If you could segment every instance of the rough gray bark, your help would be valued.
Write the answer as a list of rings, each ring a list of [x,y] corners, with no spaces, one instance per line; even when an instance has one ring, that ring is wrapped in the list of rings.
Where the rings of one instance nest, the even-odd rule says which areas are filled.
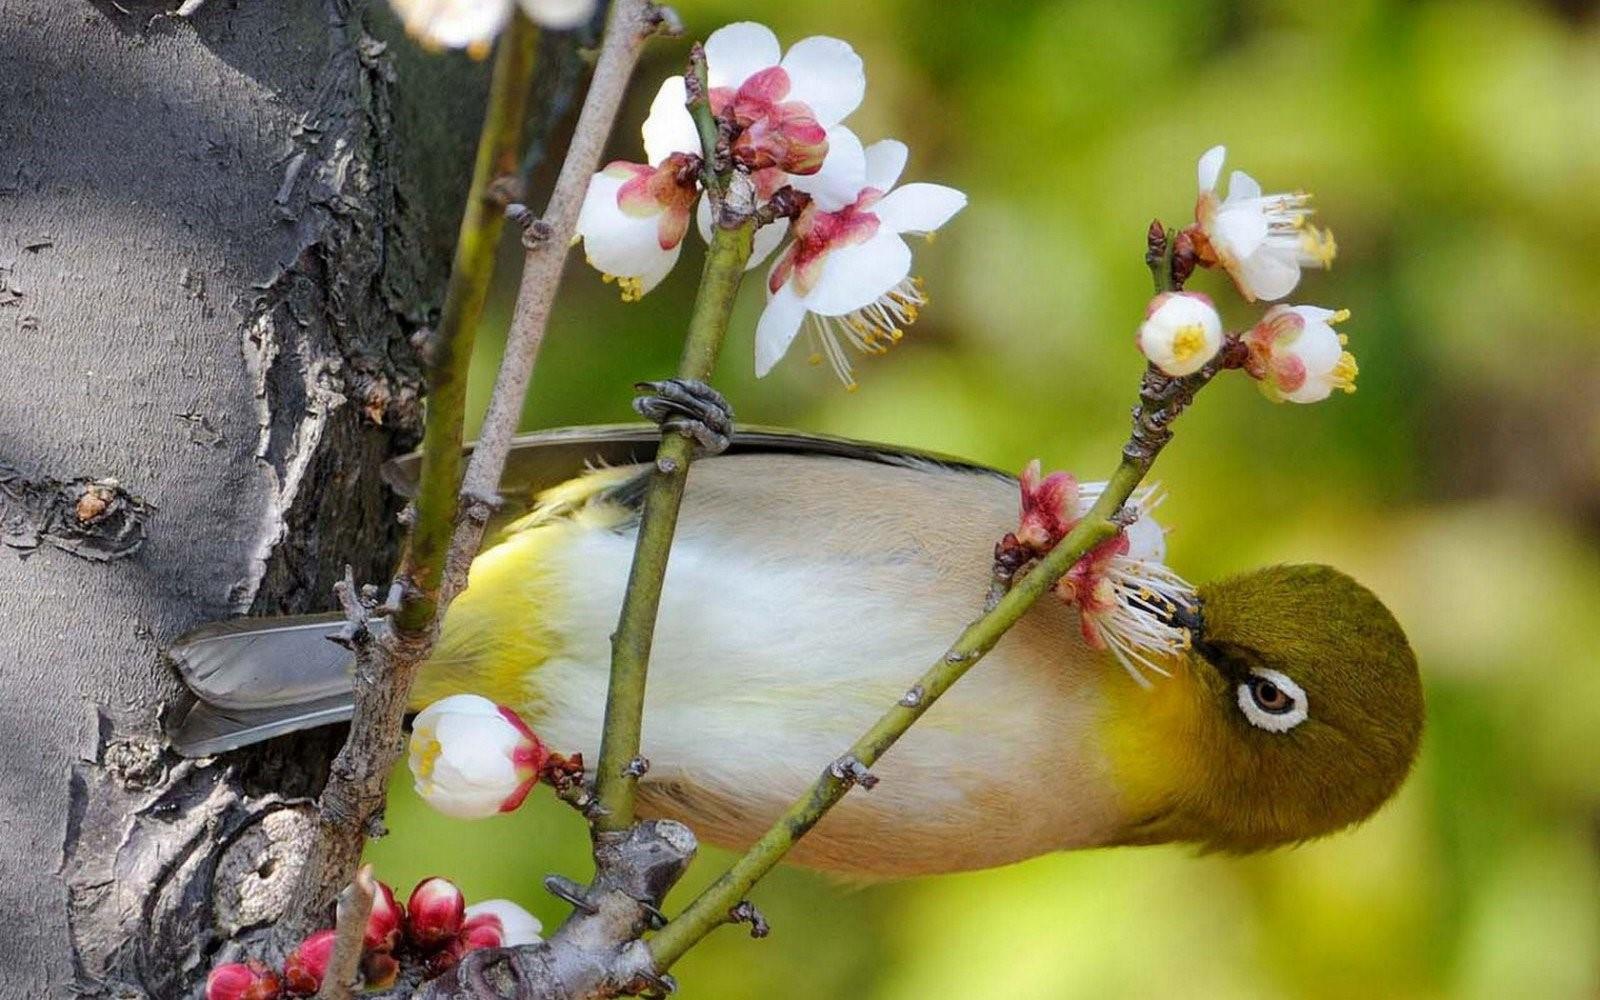
[[[483,71],[459,58],[426,60],[367,34],[394,35],[385,13],[345,1],[271,3],[210,0],[191,19],[170,16],[170,4],[0,0],[0,580],[0,739],[9,750],[0,774],[0,960],[7,996],[183,996],[231,933],[267,919],[290,874],[304,809],[336,742],[301,738],[227,761],[178,762],[162,749],[159,717],[183,695],[159,651],[183,629],[230,614],[331,607],[331,586],[348,560],[362,579],[381,581],[393,566],[396,505],[377,477],[379,462],[414,440],[421,381],[410,339],[430,319],[465,185]]]

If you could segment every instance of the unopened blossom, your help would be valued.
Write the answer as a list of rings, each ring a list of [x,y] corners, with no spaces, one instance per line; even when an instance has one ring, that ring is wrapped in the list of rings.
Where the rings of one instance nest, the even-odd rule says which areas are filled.
[[[1262,320],[1242,337],[1249,351],[1245,369],[1259,381],[1263,392],[1274,401],[1312,403],[1326,399],[1336,389],[1354,393],[1358,368],[1355,357],[1345,347],[1348,338],[1334,330],[1334,325],[1348,318],[1349,310],[1333,310],[1312,306],[1277,305],[1268,310]]]
[[[465,899],[459,888],[450,880],[440,877],[431,877],[419,883],[414,889],[406,905],[407,919],[407,939],[421,950],[430,950],[441,946],[459,935],[465,918]]]
[[[1221,320],[1209,297],[1195,292],[1167,292],[1154,297],[1148,306],[1145,321],[1139,328],[1137,342],[1139,349],[1151,363],[1169,376],[1182,377],[1198,371],[1216,355],[1224,340]]]
[[[549,755],[544,745],[513,710],[476,695],[453,695],[427,706],[414,720],[408,757],[417,794],[440,812],[460,818],[481,818],[516,809],[534,786]]]
[[[316,932],[304,939],[286,959],[284,966],[284,984],[289,996],[314,996],[320,988],[336,944],[336,933],[332,928]]]
[[[464,921],[460,936],[469,949],[484,947],[508,947],[536,943],[541,940],[542,924],[536,917],[514,902],[504,899],[491,899],[474,904],[466,908]]]
[[[1225,157],[1226,148],[1219,145],[1205,152],[1198,164],[1199,193],[1196,206],[1195,248],[1201,263],[1223,265],[1247,301],[1276,300],[1285,296],[1297,285],[1302,267],[1331,267],[1337,247],[1330,233],[1308,224],[1310,195],[1304,192],[1263,194],[1260,184],[1244,171],[1232,171],[1225,200],[1216,191]]]
[[[595,0],[390,0],[392,6],[401,19],[408,34],[430,47],[464,48],[476,56],[485,55],[494,38],[506,25],[516,7],[520,6],[529,19],[543,27],[559,30],[576,27],[590,20],[596,5]]]
[[[749,187],[740,196],[760,206],[786,185],[810,194],[828,207],[840,207],[855,195],[849,181],[859,176],[863,157],[861,143],[839,122],[859,105],[866,83],[861,61],[847,42],[822,36],[804,39],[783,55],[775,35],[763,25],[743,21],[713,32],[704,45],[712,110],[732,128],[731,154],[737,167],[733,183]],[[589,263],[618,284],[626,301],[636,300],[656,286],[677,261],[690,212],[700,194],[701,138],[686,105],[687,93],[682,75],[663,80],[641,131],[647,163],[613,162],[591,180],[576,229]],[[747,268],[758,266],[780,244],[788,224],[781,219],[758,229]],[[711,222],[709,201],[700,198],[698,212],[700,232],[709,240]]]
[[[920,280],[911,276],[912,253],[904,234],[932,234],[965,206],[967,196],[954,188],[919,182],[894,188],[908,156],[905,144],[884,139],[865,150],[863,168],[849,201],[832,211],[819,199],[806,208],[793,225],[793,239],[768,273],[768,302],[758,323],[756,339],[756,374],[763,377],[781,359],[808,320],[816,350],[813,361],[826,360],[848,388],[856,387],[845,345],[865,354],[885,354],[926,303]]]
[[[282,985],[279,976],[259,960],[251,960],[245,963],[226,963],[213,968],[207,978],[205,1000],[275,1000],[282,995]]]
[[[391,887],[379,880],[370,911],[364,937],[363,948],[369,951],[382,952],[389,951],[398,945],[403,934],[405,914],[395,897]]]

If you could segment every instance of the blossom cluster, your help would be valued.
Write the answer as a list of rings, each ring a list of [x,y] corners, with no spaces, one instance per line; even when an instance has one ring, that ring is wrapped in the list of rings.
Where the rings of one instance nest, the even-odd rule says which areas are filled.
[[[1247,302],[1272,301],[1285,297],[1297,286],[1303,267],[1330,267],[1337,248],[1331,234],[1310,224],[1309,194],[1303,192],[1263,194],[1260,184],[1242,170],[1231,173],[1226,199],[1216,191],[1226,151],[1219,145],[1206,152],[1199,161],[1195,223],[1179,233],[1177,244],[1197,265],[1225,269]],[[1243,349],[1243,368],[1272,400],[1309,403],[1325,400],[1337,389],[1353,393],[1358,370],[1354,356],[1345,349],[1346,338],[1333,327],[1348,317],[1348,311],[1282,303],[1271,306],[1256,325],[1238,337]],[[1169,376],[1182,377],[1202,370],[1222,349],[1226,340],[1220,318],[1210,298],[1198,292],[1166,292],[1153,298],[1137,336],[1137,345],[1150,362]]]
[[[1151,515],[1164,498],[1157,486],[1136,491],[1130,501],[1136,517],[1113,536],[1087,553],[1054,585],[1055,596],[1079,610],[1082,636],[1091,648],[1111,650],[1133,679],[1143,685],[1148,684],[1144,671],[1167,675],[1160,658],[1189,645],[1189,634],[1173,618],[1199,605],[1192,587],[1165,566],[1165,531]],[[996,550],[996,559],[1017,569],[1051,551],[1089,511],[1107,486],[1105,482],[1080,483],[1065,471],[1041,475],[1041,464],[1035,459],[1019,476],[1021,499],[1018,531],[1005,535]]]
[[[540,939],[541,923],[519,905],[503,898],[467,905],[460,890],[447,879],[435,877],[420,881],[402,907],[389,886],[379,881],[363,936],[360,972],[365,989],[386,989],[394,984],[403,960],[420,964],[429,979],[450,969],[470,950],[537,943]],[[212,970],[207,979],[205,1000],[275,1000],[280,997],[313,997],[321,988],[336,945],[336,930],[324,929],[307,936],[287,957],[279,971],[258,960],[220,964]]]
[[[710,34],[704,45],[709,103],[725,142],[735,196],[750,213],[771,215],[779,192],[790,194],[788,214],[759,226],[747,268],[757,267],[782,246],[766,278],[767,304],[756,331],[755,366],[758,377],[767,374],[805,328],[812,334],[814,363],[826,360],[847,387],[855,387],[847,346],[865,355],[885,353],[927,303],[920,281],[911,275],[912,255],[905,234],[932,234],[966,205],[966,195],[946,186],[923,183],[897,185],[908,158],[907,146],[890,138],[867,146],[843,123],[864,99],[866,80],[862,60],[848,43],[822,35],[805,38],[783,51],[773,31],[759,24],[741,21]],[[692,215],[703,238],[710,239],[713,209],[703,190],[704,154],[700,134],[689,111],[685,78],[675,75],[661,84],[642,129],[645,163],[613,161],[593,177],[576,227],[587,259],[631,301],[653,289],[676,264]]]

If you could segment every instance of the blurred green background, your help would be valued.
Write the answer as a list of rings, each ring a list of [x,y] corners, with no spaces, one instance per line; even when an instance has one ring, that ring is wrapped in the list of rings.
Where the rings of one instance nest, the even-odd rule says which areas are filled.
[[[787,43],[816,32],[846,38],[866,57],[869,95],[850,122],[865,140],[900,137],[913,149],[906,177],[958,185],[972,203],[916,260],[933,303],[895,352],[859,363],[857,394],[796,353],[760,383],[750,369],[760,282],[747,283],[717,378],[743,419],[939,449],[1018,469],[1031,457],[1096,478],[1113,466],[1142,362],[1130,344],[1150,288],[1141,253],[1149,219],[1190,220],[1196,157],[1215,142],[1270,190],[1311,189],[1342,250],[1333,272],[1311,272],[1290,300],[1352,309],[1346,331],[1361,363],[1360,392],[1313,407],[1272,406],[1242,377],[1207,390],[1159,464],[1173,567],[1195,581],[1273,561],[1328,560],[1355,574],[1390,602],[1418,647],[1428,690],[1428,725],[1421,765],[1398,798],[1361,829],[1246,860],[1196,856],[1184,849],[1123,849],[1049,857],[998,871],[862,887],[782,869],[754,894],[776,929],[765,942],[723,929],[673,970],[693,998],[1141,997],[1600,997],[1600,285],[1592,239],[1600,232],[1600,18],[1593,3],[986,2],[823,0],[804,4],[680,2],[692,36],[744,17],[769,22]],[[683,262],[658,291],[629,306],[575,257],[530,397],[525,427],[629,419],[630,382],[672,371],[695,282],[701,245],[690,236]],[[430,873],[456,876],[471,899],[509,895],[555,926],[565,908],[538,888],[544,873],[588,874],[583,824],[542,791],[519,813],[472,825],[429,814],[397,774],[391,835],[372,847],[382,877],[403,887]],[[642,159],[636,134],[656,82],[679,67],[688,41],[653,44],[612,146],[616,158]],[[510,307],[509,266],[485,322],[475,398],[480,413]],[[708,849],[667,908],[674,911],[729,860]],[[1254,316],[1213,273],[1190,285],[1213,293],[1236,327]]]

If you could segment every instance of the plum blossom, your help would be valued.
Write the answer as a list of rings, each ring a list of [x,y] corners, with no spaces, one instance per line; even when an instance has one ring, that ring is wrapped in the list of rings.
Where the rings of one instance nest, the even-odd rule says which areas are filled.
[[[1310,195],[1303,192],[1263,194],[1260,184],[1244,171],[1232,171],[1226,199],[1219,198],[1216,189],[1227,150],[1221,144],[1207,151],[1199,160],[1196,226],[1190,231],[1201,263],[1223,265],[1247,301],[1276,300],[1285,296],[1297,285],[1302,267],[1330,267],[1337,247],[1331,233],[1308,224]]]
[[[756,338],[756,374],[764,377],[787,351],[808,319],[816,350],[814,363],[826,359],[847,388],[856,388],[844,343],[865,354],[885,354],[927,302],[920,280],[911,276],[912,254],[903,234],[935,232],[966,205],[966,196],[954,188],[920,182],[894,188],[909,155],[904,143],[885,139],[868,147],[847,199],[815,199],[794,222],[793,239],[768,273],[768,302],[759,320]]]
[[[493,39],[508,23],[515,8],[519,6],[528,18],[542,27],[558,30],[574,28],[588,21],[594,12],[597,0],[390,0],[392,6],[401,19],[407,32],[425,45],[447,48],[467,48],[476,58],[486,54]]]
[[[303,940],[285,959],[283,979],[285,991],[291,996],[312,996],[320,990],[329,963],[336,944],[336,930],[324,929],[313,933]]]
[[[1353,394],[1358,370],[1356,359],[1345,347],[1347,337],[1334,331],[1334,326],[1348,318],[1349,310],[1333,310],[1312,306],[1277,305],[1269,309],[1260,322],[1242,337],[1249,351],[1246,371],[1260,381],[1263,392],[1274,401],[1312,403],[1326,399],[1336,388]]]
[[[513,710],[476,695],[453,695],[429,705],[415,718],[409,749],[409,763],[418,795],[440,812],[460,818],[482,818],[517,808],[537,781],[550,752]]]
[[[406,904],[407,920],[406,929],[407,939],[415,946],[425,951],[437,948],[456,936],[462,928],[465,917],[465,901],[461,890],[450,880],[438,876],[425,879],[415,887]]]
[[[1092,648],[1110,650],[1129,675],[1141,685],[1148,685],[1144,670],[1166,675],[1161,659],[1189,646],[1189,632],[1173,619],[1199,604],[1192,587],[1166,566],[1165,531],[1151,515],[1165,498],[1156,485],[1134,491],[1129,503],[1137,516],[1113,536],[1081,557],[1055,585],[1055,596],[1079,610],[1081,635]],[[995,552],[997,566],[1012,576],[1053,549],[1091,509],[1106,489],[1106,482],[1081,483],[1064,471],[1042,476],[1040,463],[1035,459],[1019,475],[1021,504],[1018,530],[1004,537]]]
[[[1146,320],[1138,330],[1137,345],[1147,359],[1167,375],[1180,378],[1198,371],[1220,350],[1224,338],[1220,317],[1208,296],[1193,291],[1158,294],[1147,307]]]
[[[785,185],[803,191],[832,208],[847,203],[848,179],[859,175],[864,155],[859,140],[840,122],[860,104],[866,84],[861,59],[846,42],[820,35],[802,40],[783,53],[776,37],[766,26],[743,21],[723,27],[711,35],[704,45],[712,111],[732,129],[731,154],[737,167],[736,182],[747,186],[752,201],[759,206]],[[620,287],[624,299],[633,302],[656,286],[676,263],[691,210],[700,195],[701,139],[686,104],[685,78],[676,75],[662,82],[641,131],[647,163],[613,162],[593,178],[576,225],[589,262]],[[780,220],[760,227],[747,268],[759,265],[781,241],[788,225]],[[700,232],[708,239],[712,222],[709,202],[701,198],[698,211]]]
[[[1110,650],[1135,682],[1148,687],[1145,669],[1164,676],[1170,674],[1159,661],[1190,645],[1190,633],[1172,620],[1175,611],[1191,611],[1199,605],[1193,587],[1166,566],[1165,530],[1150,515],[1166,499],[1157,484],[1135,491],[1129,501],[1138,516],[1114,537],[1089,552],[1057,583],[1056,595],[1079,608],[1082,634],[1091,647]],[[1106,487],[1105,481],[1080,484],[1075,507],[1078,517],[1085,516]]]

